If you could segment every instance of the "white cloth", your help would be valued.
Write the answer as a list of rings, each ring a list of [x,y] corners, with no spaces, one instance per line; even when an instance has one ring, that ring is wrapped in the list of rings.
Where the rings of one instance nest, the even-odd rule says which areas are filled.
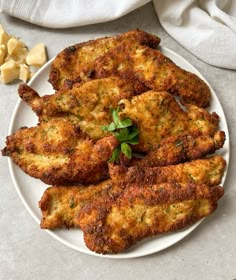
[[[196,56],[208,63],[215,66],[232,69],[236,69],[236,0],[152,0],[161,24],[166,31],[177,41]],[[4,12],[35,24],[52,28],[65,28],[85,25],[109,21],[118,18],[143,5],[151,0],[120,0],[116,1],[108,0],[71,0],[67,1],[63,0],[1,0],[0,8]]]
[[[204,61],[212,65],[236,70],[236,0],[201,0],[197,1],[193,0],[167,0],[163,1],[155,0],[153,2],[161,24],[166,31],[177,41],[195,55]]]
[[[1,4],[0,8],[4,12],[35,24],[52,28],[65,28],[85,25],[109,21],[120,17],[151,1],[149,0],[84,0],[0,0]]]

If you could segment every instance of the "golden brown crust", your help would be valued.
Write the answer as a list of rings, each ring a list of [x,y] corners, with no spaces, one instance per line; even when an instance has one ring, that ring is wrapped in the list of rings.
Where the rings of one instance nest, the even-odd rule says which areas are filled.
[[[207,107],[210,103],[210,90],[207,84],[196,75],[186,71],[177,66],[176,64],[158,50],[143,46],[137,43],[125,42],[111,49],[102,56],[97,58],[95,64],[95,71],[94,76],[99,78],[104,77],[108,77],[111,75],[117,75],[129,82],[132,81],[137,93],[141,93],[150,89],[157,91],[167,91],[176,95],[180,96],[181,101],[185,104],[189,103],[194,104],[200,107]]]
[[[58,54],[52,64],[49,78],[49,82],[53,85],[54,89],[59,90],[65,83],[69,85],[77,81],[84,81],[88,79],[93,75],[94,65],[95,59],[101,55],[105,53],[110,49],[115,47],[121,43],[126,41],[131,42],[138,42],[141,44],[146,45],[150,47],[157,47],[161,40],[158,37],[137,29],[116,36],[101,38],[83,43],[80,43],[73,46],[68,47]]]
[[[139,128],[139,144],[133,147],[135,150],[141,152],[147,152],[156,149],[165,140],[169,137],[176,137],[187,134],[190,135],[206,135],[213,136],[218,128],[219,118],[215,112],[211,114],[207,111],[194,105],[188,105],[186,111],[182,109],[173,96],[165,92],[149,91],[134,97],[129,101],[124,99],[123,104],[124,108],[120,114],[121,118],[129,117]]]
[[[92,201],[98,197],[104,195],[111,186],[111,180],[107,180],[95,185],[91,185],[87,187],[83,186],[53,186],[46,189],[40,201],[39,202],[39,206],[41,210],[42,214],[41,224],[41,228],[47,229],[51,229],[65,227],[70,228],[75,226],[74,219],[76,213],[77,215],[84,205]]]
[[[159,167],[134,166],[130,167],[120,166],[122,165],[109,164],[109,173],[113,181],[118,183],[122,181],[126,183],[151,184],[157,184],[165,182],[182,183],[193,183],[197,185],[207,185],[211,186],[220,184],[221,180],[223,176],[226,163],[223,157],[217,155],[208,158],[195,160],[189,162]]]
[[[197,105],[199,107],[206,107],[210,105],[210,98],[211,94],[208,85],[196,75],[192,73],[186,71],[177,66],[173,61],[162,54],[159,50],[155,50],[144,46],[139,46],[134,53],[131,53],[131,57],[133,61],[134,72],[141,82],[142,82],[148,87],[154,90],[159,91],[167,91],[179,95],[181,98],[181,100],[184,104],[189,103]]]
[[[10,156],[17,165],[28,174],[33,177],[38,178],[47,184],[54,184],[65,185],[75,183],[79,183],[88,184],[97,182],[108,177],[108,169],[107,162],[118,143],[115,137],[110,136],[94,142],[87,137],[75,126],[66,120],[58,118],[54,118],[47,122],[41,122],[38,126],[30,128],[25,128],[21,129],[14,134],[7,137],[6,146],[3,151],[3,155]]]
[[[51,229],[61,227],[74,227],[76,218],[79,214],[82,208],[90,208],[90,204],[96,201],[96,205],[101,204],[106,210],[111,200],[115,201],[126,192],[125,188],[130,188],[130,185],[138,185],[143,191],[144,185],[150,188],[154,185],[169,183],[172,188],[175,187],[177,194],[179,188],[183,185],[204,185],[213,186],[219,184],[223,175],[225,164],[224,158],[216,156],[211,158],[202,160],[197,160],[189,163],[157,168],[147,168],[143,169],[137,166],[128,168],[116,165],[110,165],[110,174],[112,179],[102,182],[96,185],[84,186],[70,186],[72,187],[54,186],[47,189],[44,194],[39,203],[42,213],[41,227]],[[148,196],[156,196],[151,188]],[[135,193],[131,195],[129,191],[130,200]],[[174,198],[174,190],[171,191]],[[129,195],[126,194],[127,200]]]
[[[98,57],[95,62],[94,67],[94,77],[98,78],[102,78],[112,76],[118,76],[124,80],[128,83],[132,83],[134,85],[135,93],[140,94],[150,89],[150,87],[148,87],[135,75],[134,70],[133,61],[130,55],[132,51],[136,48],[137,44],[130,41],[126,41],[116,46],[118,47],[113,48],[108,51],[103,55]]]
[[[57,93],[40,97],[37,92],[25,84],[20,86],[18,92],[23,101],[27,103],[39,117],[39,124],[34,127],[21,129],[12,135],[7,137],[6,146],[2,151],[3,155],[11,157],[16,164],[29,175],[40,179],[45,183],[54,185],[45,191],[39,203],[42,213],[41,228],[53,229],[63,227],[74,227],[82,229],[87,247],[93,251],[104,254],[121,252],[144,238],[181,229],[209,215],[216,209],[218,200],[223,194],[223,188],[218,186],[223,177],[226,161],[220,156],[213,156],[209,158],[202,158],[222,147],[225,140],[224,131],[218,131],[219,118],[216,113],[210,113],[204,109],[210,103],[210,89],[199,77],[182,69],[156,49],[160,41],[158,37],[140,30],[135,30],[116,36],[102,38],[71,46],[59,53],[52,64],[49,79]],[[120,118],[130,118],[139,129],[139,144],[132,147],[133,152],[142,152],[144,159],[129,159],[121,152],[120,165],[110,164],[108,169],[108,162],[115,148],[120,144],[115,137],[102,130],[101,126],[112,122],[110,111],[120,106]]]
[[[20,84],[18,88],[18,93],[21,99],[25,102],[32,107],[32,105],[31,104],[35,102],[38,98],[40,98],[38,93],[33,89],[29,86],[27,84],[23,83],[24,84]]]
[[[101,125],[107,125],[112,121],[110,111],[111,108],[115,109],[121,101],[125,107],[120,116],[131,118],[140,130],[139,141],[139,145],[134,147],[137,151],[146,152],[157,148],[167,137],[180,136],[187,133],[191,136],[203,134],[213,136],[218,127],[219,118],[215,113],[211,114],[204,109],[191,105],[187,105],[188,111],[185,111],[180,107],[175,98],[166,92],[161,92],[149,91],[133,98],[134,91],[133,86],[117,77],[111,77],[86,82],[73,87],[70,89],[63,89],[52,95],[48,95],[41,97],[33,90],[26,85],[19,86],[19,94],[23,100],[29,104],[39,117],[40,121],[47,121],[54,117],[62,117],[79,126],[83,132],[87,133],[92,139],[99,139],[110,134],[101,129]]]
[[[156,149],[150,152],[143,158],[134,158],[130,161],[128,163],[129,166],[133,166],[137,165],[139,166],[146,167],[163,166],[176,164],[201,158],[205,157],[206,155],[214,153],[217,150],[223,147],[225,140],[225,133],[222,131],[217,131],[214,136],[204,135],[193,135],[185,134],[178,136],[172,136],[163,141],[161,145]]]
[[[205,185],[183,184],[179,184],[178,189],[174,183],[164,183],[156,185],[130,185],[126,187],[122,193],[117,199],[106,198],[103,202],[101,198],[87,205],[80,212],[76,221],[83,231],[85,243],[90,250],[103,254],[114,253],[118,253],[128,248],[141,239],[164,233],[181,229],[186,226],[196,222],[202,218],[209,215],[216,209],[218,200],[223,194],[223,188],[216,186],[209,187]]]
[[[36,113],[41,121],[47,121],[54,117],[62,117],[69,120],[74,124],[79,126],[81,130],[87,134],[93,139],[99,139],[109,135],[109,134],[101,129],[101,125],[108,125],[112,120],[110,111],[117,108],[121,99],[131,99],[134,93],[133,85],[124,81],[117,77],[110,77],[108,78],[88,81],[84,83],[74,85],[71,89],[64,88],[52,95],[46,95],[41,97],[32,89],[26,85],[21,85],[18,90],[20,97],[29,104]]]

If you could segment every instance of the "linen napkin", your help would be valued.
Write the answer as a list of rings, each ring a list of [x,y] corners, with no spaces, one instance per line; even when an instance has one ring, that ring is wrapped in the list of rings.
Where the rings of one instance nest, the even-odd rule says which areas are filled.
[[[51,28],[64,28],[80,26],[102,22],[106,22],[120,17],[151,1],[149,0],[74,0],[11,0],[13,1],[5,0],[0,0],[0,8],[4,12],[15,17],[17,17],[29,22],[39,25]]]
[[[198,1],[192,0],[167,0],[163,1],[155,0],[153,2],[161,24],[166,31],[177,41],[188,50],[201,59],[209,64],[220,67],[232,69],[236,69],[236,0],[202,0]]]
[[[236,69],[236,0],[153,0],[153,4],[161,24],[166,31],[177,41],[188,50],[201,59],[209,64],[220,67],[232,69]],[[121,0],[117,1],[107,0],[72,0],[68,1],[60,0],[52,0],[48,1],[42,0],[0,0],[0,8],[4,12],[32,23],[51,28],[65,28],[85,25],[109,21],[120,17],[148,3],[151,0]]]

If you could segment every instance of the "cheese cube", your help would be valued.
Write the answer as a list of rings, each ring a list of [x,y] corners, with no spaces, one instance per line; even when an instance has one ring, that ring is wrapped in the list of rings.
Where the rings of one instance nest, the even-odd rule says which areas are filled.
[[[7,43],[10,38],[10,36],[6,33],[1,24],[0,25],[0,45],[6,45]]]
[[[26,61],[26,57],[28,53],[28,51],[26,47],[20,47],[22,48],[18,48],[10,55],[9,53],[5,59],[6,62],[10,60],[14,60],[16,63],[20,64],[24,64]]]
[[[47,59],[46,54],[45,45],[42,43],[38,43],[40,44],[35,45],[29,52],[26,58],[26,63],[35,67],[40,67],[44,64],[45,64]]]
[[[30,71],[29,66],[28,66],[25,64],[20,64],[20,66],[19,79],[25,82],[27,82],[30,77]]]
[[[18,52],[21,49],[25,47],[24,43],[16,38],[14,37],[13,37],[9,39],[7,43],[7,46],[8,54],[11,55]]]
[[[5,63],[0,67],[1,73],[1,82],[5,83],[6,84],[11,82],[19,78],[19,68],[16,62],[12,61],[9,61]]]
[[[6,49],[5,45],[0,45],[0,64],[1,66],[4,62],[4,61],[6,54]]]

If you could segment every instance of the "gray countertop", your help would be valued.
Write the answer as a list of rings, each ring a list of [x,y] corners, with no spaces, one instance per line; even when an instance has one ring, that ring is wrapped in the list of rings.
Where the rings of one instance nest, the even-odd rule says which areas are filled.
[[[46,44],[49,58],[54,56],[65,47],[77,42],[127,31],[136,27],[158,35],[162,40],[161,44],[173,50],[186,59],[199,70],[214,89],[224,109],[229,128],[231,147],[231,156],[228,174],[225,184],[225,194],[220,201],[217,211],[206,219],[189,235],[181,241],[163,251],[143,257],[130,259],[110,259],[87,255],[74,250],[57,241],[44,231],[40,229],[38,225],[32,218],[22,203],[14,187],[10,176],[7,158],[0,157],[0,268],[0,279],[53,279],[145,279],[197,279],[231,280],[236,278],[236,185],[235,175],[236,155],[235,145],[236,141],[236,75],[235,71],[213,67],[199,60],[173,40],[162,28],[151,3],[117,20],[111,22],[75,28],[59,30],[39,27],[0,13],[0,23],[7,29],[8,33],[13,34],[23,39],[29,47],[41,41]],[[3,148],[14,108],[18,100],[17,90],[18,82],[10,85],[0,84],[0,100],[1,104],[0,115],[1,122],[0,127],[1,142],[0,147]]]

